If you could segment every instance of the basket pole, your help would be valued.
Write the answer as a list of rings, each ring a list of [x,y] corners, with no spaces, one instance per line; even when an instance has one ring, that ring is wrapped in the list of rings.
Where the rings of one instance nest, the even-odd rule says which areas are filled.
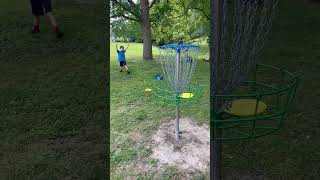
[[[175,138],[178,142],[179,140],[180,137],[179,136],[179,113],[180,115],[179,110],[179,106],[177,103],[176,110],[176,125],[175,134]]]
[[[178,48],[176,58],[175,75],[175,85],[176,93],[175,91],[176,95],[176,118],[175,137],[176,141],[179,141],[180,137],[179,136],[179,117],[180,113],[179,102],[179,72],[180,54],[180,50]]]

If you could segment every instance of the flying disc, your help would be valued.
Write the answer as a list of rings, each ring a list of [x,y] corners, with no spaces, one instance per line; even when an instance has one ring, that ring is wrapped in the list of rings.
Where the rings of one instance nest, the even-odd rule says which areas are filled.
[[[150,92],[152,90],[150,88],[146,88],[145,90],[146,92]]]
[[[267,105],[263,102],[261,101],[257,102],[257,99],[238,99],[233,101],[232,100],[231,106],[230,108],[226,108],[224,111],[229,114],[237,116],[251,116],[260,114],[266,111],[267,107]]]
[[[191,93],[182,93],[180,96],[180,97],[186,99],[194,97],[193,96],[193,94]]]

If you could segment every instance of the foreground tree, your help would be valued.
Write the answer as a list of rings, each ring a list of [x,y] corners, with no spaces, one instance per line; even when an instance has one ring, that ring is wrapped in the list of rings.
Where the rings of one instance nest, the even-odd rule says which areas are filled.
[[[153,60],[152,47],[151,27],[150,10],[158,0],[138,0],[134,2],[133,0],[111,0],[112,4],[110,5],[112,6],[111,13],[111,18],[117,18],[121,17],[126,19],[135,21],[139,23],[141,28],[142,35],[143,41],[143,59],[146,60]]]

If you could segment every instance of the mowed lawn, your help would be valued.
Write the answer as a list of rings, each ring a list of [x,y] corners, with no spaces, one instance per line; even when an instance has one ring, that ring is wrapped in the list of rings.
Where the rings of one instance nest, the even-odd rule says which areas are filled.
[[[148,83],[153,82],[153,76],[158,73],[162,74],[161,65],[159,61],[159,50],[155,46],[153,50],[155,60],[147,61],[142,60],[143,44],[131,43],[126,53],[127,63],[131,74],[119,73],[119,64],[117,61],[116,44],[112,43],[110,49],[111,53],[110,82],[110,120],[111,136],[110,140],[111,148],[110,160],[111,164],[111,177],[114,179],[122,179],[126,177],[139,178],[141,179],[146,178],[169,178],[178,177],[183,174],[173,167],[169,167],[159,170],[155,170],[157,166],[157,161],[149,157],[152,153],[151,144],[151,138],[161,123],[175,120],[175,106],[161,105],[161,99],[157,99],[151,92],[144,92],[145,88],[152,88]],[[189,107],[181,108],[181,117],[189,117],[200,124],[209,122],[209,62],[201,60],[198,63],[192,82],[204,85],[203,90],[203,96],[200,101]],[[207,56],[209,51],[201,50],[201,56]],[[127,43],[117,43],[119,48],[121,44],[127,47]],[[203,49],[208,49],[204,45]]]
[[[320,24],[320,4],[313,1],[281,0],[279,10],[276,16],[272,30],[271,39],[267,41],[264,55],[263,63],[286,68],[291,72],[304,71],[303,81],[298,92],[294,111],[285,122],[285,126],[278,132],[272,135],[252,140],[243,141],[225,142],[223,150],[223,175],[230,177],[247,177],[253,179],[260,177],[271,179],[319,179],[320,159],[319,123],[320,117],[320,68],[319,64],[320,50],[320,36],[319,32]],[[127,53],[128,65],[133,74],[128,75],[119,72],[116,56],[115,45],[111,45],[111,68],[110,72],[111,86],[111,98],[111,174],[114,179],[119,179],[129,176],[134,176],[141,179],[146,178],[161,177],[166,178],[179,177],[179,173],[173,168],[162,169],[157,172],[151,170],[158,162],[149,158],[151,151],[149,147],[152,135],[160,124],[174,118],[174,108],[169,106],[158,106],[155,99],[144,92],[144,79],[152,80],[153,75],[161,71],[160,65],[155,61],[142,61],[142,44],[131,44]],[[201,123],[208,123],[209,113],[209,102],[204,97],[201,102],[194,107],[190,107],[183,110],[182,116],[188,116]],[[200,60],[193,80],[203,82],[209,88],[209,64]],[[157,48],[154,49],[155,59],[159,58]],[[205,91],[204,96],[209,97],[208,91]],[[201,56],[208,56],[204,52]]]
[[[56,39],[49,22],[45,17],[41,18],[41,34],[30,34],[33,21],[29,1],[0,1],[0,122],[0,179],[10,180],[45,179],[105,179],[107,172],[107,151],[106,106],[107,87],[106,78],[106,48],[105,43],[107,39],[105,35],[105,1],[100,0],[92,1],[69,1],[53,0],[54,13],[66,37],[60,40]]]

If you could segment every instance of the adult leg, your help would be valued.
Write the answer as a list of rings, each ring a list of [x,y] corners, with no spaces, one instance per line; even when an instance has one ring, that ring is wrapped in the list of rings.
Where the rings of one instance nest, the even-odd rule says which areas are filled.
[[[52,13],[53,12],[48,12],[47,15],[50,21],[55,33],[56,33],[57,38],[61,38],[63,35],[63,34],[60,30],[59,28],[56,20]]]
[[[40,17],[36,15],[34,17],[34,26],[39,26],[40,21]]]
[[[51,24],[54,28],[58,27],[57,21],[56,20],[52,13],[53,12],[48,12],[47,15],[49,19]]]
[[[32,33],[35,33],[40,32],[39,25],[40,20],[40,16],[44,13],[42,8],[41,5],[41,1],[39,0],[30,0],[31,8],[33,16],[34,16],[33,21],[33,28]]]
[[[35,33],[40,32],[39,24],[40,22],[40,17],[36,15],[34,15],[34,20],[33,24],[34,24],[32,32]]]
[[[56,33],[57,37],[57,38],[61,38],[63,35],[63,34],[59,29],[57,22],[53,14],[52,13],[52,4],[51,0],[43,0],[43,6],[45,10],[47,17],[48,17],[53,28],[55,33]]]

